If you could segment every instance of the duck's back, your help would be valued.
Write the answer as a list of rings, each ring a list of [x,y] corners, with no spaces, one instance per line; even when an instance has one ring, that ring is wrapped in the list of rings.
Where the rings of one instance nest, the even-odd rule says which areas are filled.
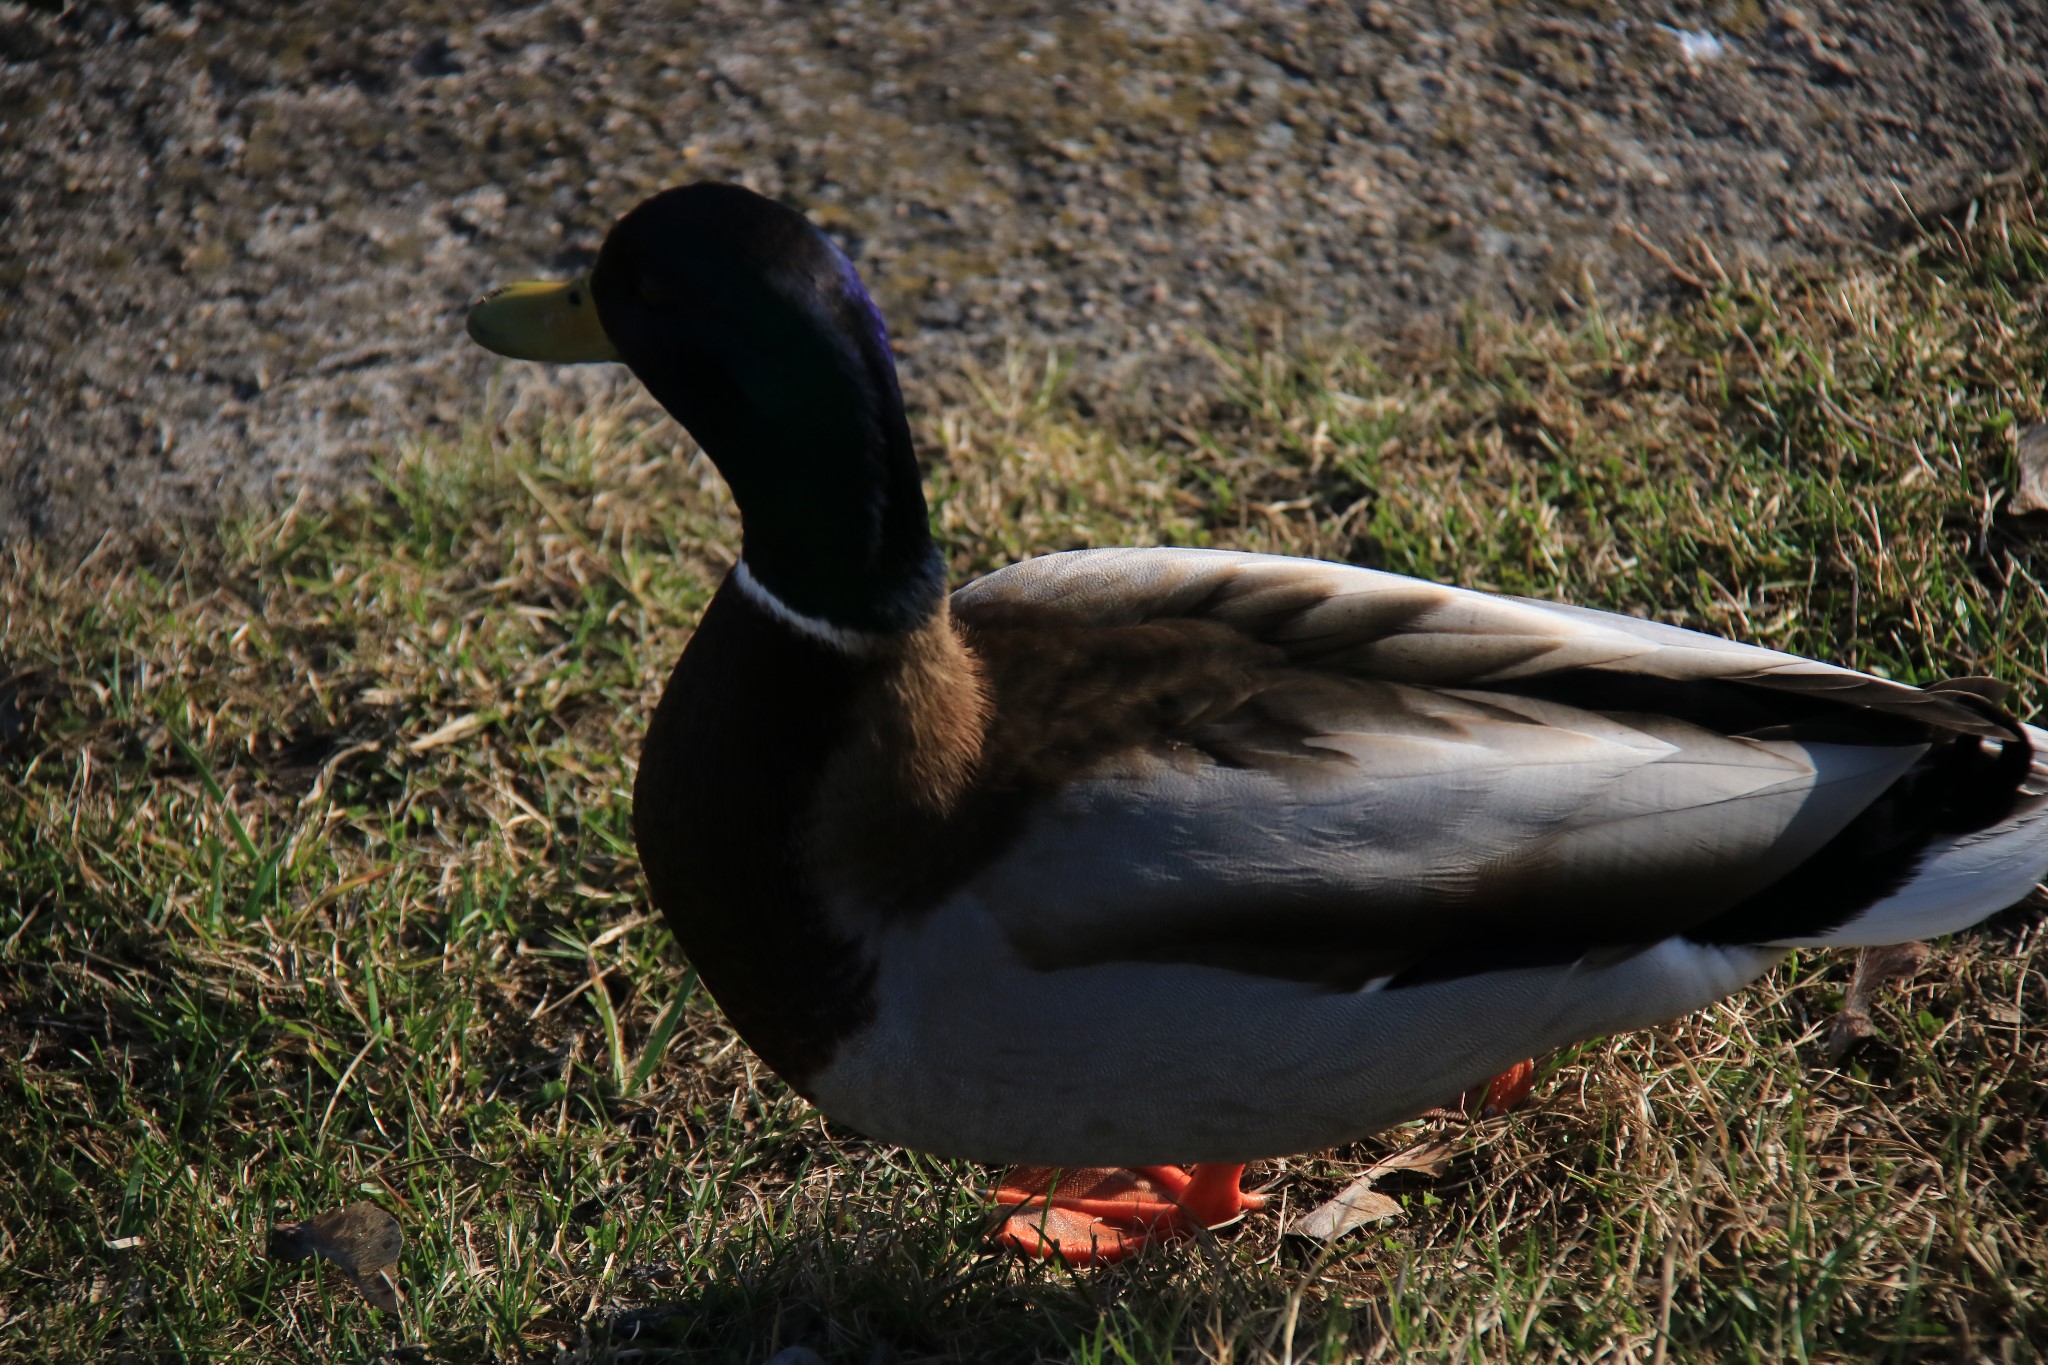
[[[1005,569],[956,593],[953,614],[984,663],[999,728],[993,746],[1029,782],[1041,773],[1042,810],[1091,813],[1066,822],[1058,867],[1038,861],[1055,889],[1024,918],[1071,944],[1087,937],[1084,920],[1132,932],[1131,913],[1095,912],[1094,901],[1249,885],[1355,918],[1355,892],[1374,902],[1368,937],[1394,962],[1410,940],[1461,954],[1480,936],[1497,952],[1524,938],[1554,957],[1685,934],[1704,942],[1857,942],[1850,928],[1955,846],[2007,835],[2025,864],[2048,864],[2041,733],[2011,719],[1980,680],[1918,689],[1815,661],[1630,617],[1475,592],[1324,562],[1184,549],[1054,554]],[[1905,938],[1948,932],[2020,898],[2034,882],[2019,868],[1896,930]],[[1206,866],[1208,875],[1165,871],[1173,849]],[[1076,716],[1115,715],[1117,725],[1093,734]]]

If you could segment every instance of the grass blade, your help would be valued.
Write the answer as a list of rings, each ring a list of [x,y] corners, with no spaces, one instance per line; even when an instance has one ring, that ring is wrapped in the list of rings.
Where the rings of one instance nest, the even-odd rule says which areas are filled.
[[[697,970],[692,966],[687,972],[676,993],[658,1018],[647,1039],[639,1060],[622,1092],[626,1096],[637,1093],[662,1061],[697,983]]]

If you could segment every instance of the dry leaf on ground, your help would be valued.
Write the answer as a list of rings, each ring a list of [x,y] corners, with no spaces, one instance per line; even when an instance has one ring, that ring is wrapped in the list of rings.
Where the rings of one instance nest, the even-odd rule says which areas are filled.
[[[1399,1202],[1372,1188],[1377,1180],[1395,1171],[1411,1170],[1434,1176],[1447,1164],[1452,1150],[1442,1144],[1419,1144],[1373,1164],[1338,1195],[1292,1222],[1287,1232],[1329,1242],[1358,1227],[1400,1213]]]
[[[398,1308],[398,1293],[394,1271],[403,1246],[402,1228],[392,1215],[372,1202],[359,1201],[328,1211],[300,1223],[275,1226],[270,1234],[270,1256],[280,1261],[295,1262],[315,1255],[336,1263],[369,1303],[388,1312]]]
[[[2048,512],[2048,424],[2037,423],[2028,426],[2019,433],[2017,454],[2018,476],[2017,485],[2009,504],[2009,510],[2016,514]]]

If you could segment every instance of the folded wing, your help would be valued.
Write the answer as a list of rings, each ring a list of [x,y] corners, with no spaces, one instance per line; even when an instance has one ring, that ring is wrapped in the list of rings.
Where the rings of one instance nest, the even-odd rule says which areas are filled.
[[[1975,686],[1925,691],[1803,659],[1625,617],[1470,592],[1319,562],[1178,549],[1052,555],[1008,568],[955,594],[955,617],[984,663],[1001,727],[988,748],[989,780],[1016,811],[1016,834],[967,885],[1026,962],[1048,969],[1113,960],[1207,962],[1356,990],[1512,964],[1631,952],[1675,935],[1746,942],[1823,932],[1909,881],[1930,844],[2008,817],[2031,771],[2026,734]]]

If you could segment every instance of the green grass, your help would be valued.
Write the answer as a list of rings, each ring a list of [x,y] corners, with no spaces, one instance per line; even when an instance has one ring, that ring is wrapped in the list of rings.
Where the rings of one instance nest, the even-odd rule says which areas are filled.
[[[17,546],[0,576],[0,1355],[28,1359],[755,1359],[801,1343],[834,1360],[2037,1360],[2048,1337],[2048,1108],[2038,918],[2022,912],[1954,944],[1877,1010],[1882,1035],[1836,1070],[1819,1043],[1850,964],[1806,953],[1754,990],[1689,1020],[1552,1058],[1535,1110],[1474,1126],[1430,1119],[1351,1149],[1256,1167],[1291,1215],[1337,1190],[1362,1163],[1428,1134],[1456,1146],[1447,1172],[1387,1179],[1406,1212],[1321,1251],[1280,1237],[1274,1216],[1126,1267],[1075,1275],[984,1254],[981,1171],[872,1145],[821,1121],[737,1044],[652,917],[630,848],[628,788],[643,717],[735,545],[725,492],[658,415],[640,403],[401,452],[364,497],[75,559]],[[2048,702],[2044,540],[1999,512],[2018,424],[2039,419],[2048,373],[2048,253],[2035,194],[2016,194],[1892,268],[1723,282],[1664,316],[1574,315],[1522,326],[1474,316],[1437,349],[1220,354],[1211,401],[1168,423],[1107,410],[1084,422],[1057,375],[1022,361],[919,423],[937,522],[961,578],[1037,550],[1146,541],[1296,551],[1658,617],[1922,681],[1954,673],[2005,677],[2029,711]],[[266,1229],[356,1197],[382,1203],[406,1229],[401,1311],[373,1312],[331,1270],[265,1259]]]

